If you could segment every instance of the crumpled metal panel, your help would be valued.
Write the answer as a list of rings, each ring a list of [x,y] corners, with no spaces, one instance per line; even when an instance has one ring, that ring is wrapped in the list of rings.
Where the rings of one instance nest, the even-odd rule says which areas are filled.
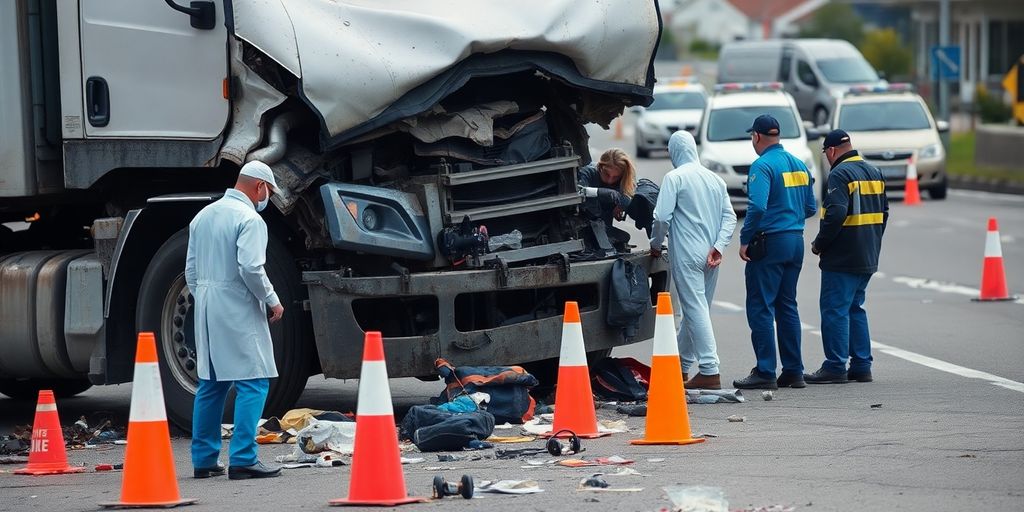
[[[656,0],[522,0],[514,2],[492,2],[476,0],[449,0],[445,2],[355,0],[286,2],[282,0],[234,0],[235,34],[264,52],[301,79],[303,97],[319,112],[330,138],[377,116],[403,95],[474,54],[489,54],[507,50],[544,52],[567,56],[584,78],[611,83],[648,87],[650,59],[658,43],[660,24]]]

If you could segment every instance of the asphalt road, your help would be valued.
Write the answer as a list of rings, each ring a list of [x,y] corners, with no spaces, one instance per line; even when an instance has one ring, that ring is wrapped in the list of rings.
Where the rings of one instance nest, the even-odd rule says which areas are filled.
[[[757,393],[748,393],[744,404],[690,406],[693,431],[717,435],[702,444],[680,447],[633,447],[627,441],[642,434],[643,421],[628,419],[632,432],[585,443],[587,456],[619,455],[635,460],[634,468],[646,476],[607,477],[614,487],[643,487],[640,493],[588,493],[575,490],[577,482],[595,470],[559,468],[521,469],[522,462],[486,460],[462,463],[438,463],[431,453],[424,463],[406,466],[405,478],[411,493],[429,494],[431,478],[439,472],[453,479],[464,473],[482,479],[537,479],[545,493],[528,496],[487,496],[476,502],[456,498],[408,507],[425,510],[556,510],[656,510],[669,504],[661,488],[667,485],[707,485],[722,488],[733,510],[780,504],[808,511],[890,510],[1023,510],[1024,502],[1024,302],[974,303],[969,298],[979,285],[987,217],[998,217],[1010,290],[1024,294],[1024,198],[953,191],[948,199],[910,208],[894,200],[879,271],[869,287],[867,305],[875,347],[874,382],[780,390],[773,401],[762,401]],[[176,437],[173,441],[182,496],[201,499],[187,510],[281,510],[325,508],[328,500],[346,495],[349,468],[295,469],[269,481],[192,480],[187,439]],[[121,475],[116,472],[25,478],[8,474],[15,466],[0,466],[0,510],[95,510],[98,502],[117,499]],[[743,266],[733,244],[726,255],[713,311],[724,382],[745,376],[754,362],[744,314]],[[800,286],[804,362],[809,371],[818,367],[822,358],[817,307],[819,273],[808,250]],[[78,415],[106,411],[127,419],[131,385],[93,389],[58,404],[65,424]],[[342,382],[314,376],[297,406],[347,411],[356,409],[357,381]],[[438,394],[442,385],[398,378],[391,383],[396,407],[401,410]],[[0,398],[0,434],[31,420],[35,404]],[[101,462],[121,462],[123,447],[69,452],[70,462],[90,467]],[[639,161],[640,175],[659,181],[670,166],[666,157]],[[610,134],[594,130],[594,151],[617,145],[630,150],[632,140],[615,141]],[[649,359],[651,344],[645,341],[619,350],[617,354]],[[261,446],[263,461],[290,451],[291,446]],[[746,422],[728,423],[729,415],[745,416]],[[809,222],[807,239],[817,231],[816,222]],[[619,415],[602,410],[600,416],[619,420]],[[455,468],[442,471],[429,470],[430,465]],[[641,235],[633,239],[644,249]]]

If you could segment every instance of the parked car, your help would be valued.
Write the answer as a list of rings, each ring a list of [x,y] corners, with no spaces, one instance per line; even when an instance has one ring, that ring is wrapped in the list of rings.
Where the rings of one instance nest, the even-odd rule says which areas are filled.
[[[844,40],[817,39],[782,40],[729,43],[723,47],[719,55],[718,83],[743,82],[764,82],[779,81],[794,98],[802,118],[813,122],[815,127],[826,124],[835,108],[836,101],[850,87],[867,85],[871,87],[884,84],[875,70],[854,46]]]
[[[783,147],[804,162],[816,183],[821,182],[815,159],[808,145],[808,136],[815,140],[821,136],[815,129],[808,130],[800,121],[794,98],[784,91],[781,82],[770,83],[746,84],[736,83],[718,84],[708,102],[697,139],[701,161],[705,167],[721,175],[725,182],[735,210],[746,211],[748,198],[745,187],[750,166],[758,157],[751,144],[751,134],[747,132],[756,116],[769,113],[779,121],[781,130],[780,136]],[[819,186],[815,185],[815,195],[820,197]]]
[[[654,88],[654,102],[648,107],[637,107],[633,109],[636,118],[634,135],[636,146],[636,156],[643,158],[649,157],[651,151],[666,151],[668,140],[672,133],[681,129],[695,133],[700,123],[707,99],[707,92],[704,86],[698,83],[684,83],[686,84],[659,85]]]
[[[935,121],[924,101],[909,84],[893,84],[885,86],[852,88],[838,102],[835,114],[828,129],[842,129],[849,133],[854,146],[866,160],[882,170],[888,189],[903,189],[910,159],[916,152],[919,186],[934,199],[944,199],[947,194],[946,154],[939,134],[950,129],[946,121]],[[823,160],[822,169],[829,169],[828,163]]]

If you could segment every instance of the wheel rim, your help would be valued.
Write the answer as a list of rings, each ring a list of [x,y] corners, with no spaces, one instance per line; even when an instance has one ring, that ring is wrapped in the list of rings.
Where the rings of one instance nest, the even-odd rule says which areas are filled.
[[[164,360],[178,385],[194,394],[197,392],[198,378],[196,348],[194,336],[194,322],[193,299],[185,283],[184,274],[180,274],[172,283],[165,298],[161,314],[161,343]]]

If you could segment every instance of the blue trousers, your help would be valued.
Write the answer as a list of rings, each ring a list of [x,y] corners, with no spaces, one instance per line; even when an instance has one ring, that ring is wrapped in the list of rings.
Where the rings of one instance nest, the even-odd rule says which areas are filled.
[[[870,370],[872,361],[868,323],[866,313],[862,306],[865,300],[865,291],[872,274],[858,274],[826,271],[822,270],[821,275],[820,307],[821,313],[821,328],[825,358],[822,368],[835,373],[846,373],[849,360],[849,370],[855,372],[865,372]]]
[[[746,299],[746,313],[759,374],[764,378],[774,378],[776,374],[776,333],[778,338],[778,356],[781,361],[783,373],[802,374],[804,369],[801,354],[801,326],[796,299],[798,279],[802,267],[804,251],[802,232],[786,232],[768,235],[766,245],[766,256],[761,260],[748,262],[745,267]]]
[[[706,262],[692,263],[675,260],[672,267],[672,276],[676,287],[678,300],[681,304],[682,316],[677,341],[683,372],[689,373],[694,365],[698,365],[699,373],[706,375],[719,375],[719,362],[716,343],[711,320],[709,306],[713,299],[718,277],[718,268],[707,268]]]
[[[234,429],[229,446],[229,465],[237,467],[251,466],[257,462],[257,445],[255,440],[257,425],[263,411],[269,388],[269,379],[256,379],[233,381],[217,381],[211,364],[211,380],[200,379],[194,403],[192,441],[191,442],[193,468],[207,468],[217,465],[221,446],[221,422],[223,415],[226,397],[233,384],[236,390],[234,413]]]

